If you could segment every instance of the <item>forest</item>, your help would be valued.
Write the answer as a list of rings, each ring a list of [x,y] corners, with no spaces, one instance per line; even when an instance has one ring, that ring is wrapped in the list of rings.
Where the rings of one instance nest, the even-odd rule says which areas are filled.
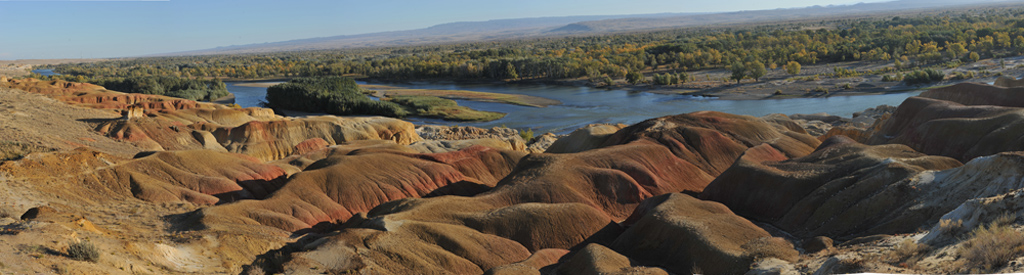
[[[403,107],[395,103],[386,101],[374,101],[367,96],[353,79],[345,77],[317,77],[315,78],[296,78],[284,83],[272,86],[267,89],[266,99],[268,107],[307,112],[326,113],[336,115],[354,115],[358,114],[387,116],[394,117],[403,117],[409,114]]]
[[[119,59],[93,63],[55,65],[52,69],[64,75],[58,77],[74,81],[90,81],[97,78],[160,75],[191,79],[257,79],[352,75],[387,81],[443,79],[477,81],[555,80],[583,78],[598,83],[608,83],[620,78],[632,83],[649,82],[641,73],[663,73],[649,81],[654,84],[670,85],[688,81],[685,72],[708,69],[732,69],[735,79],[756,78],[761,70],[783,68],[795,74],[801,65],[848,61],[895,62],[894,70],[875,73],[912,72],[925,68],[940,66],[952,67],[986,58],[1024,54],[1024,9],[989,9],[985,10],[951,11],[900,17],[841,19],[812,22],[795,22],[724,28],[696,28],[577,37],[545,38],[526,40],[326,51],[287,52],[266,54],[191,56]]]
[[[201,100],[210,101],[230,95],[224,83],[218,79],[207,80],[197,79],[189,79],[167,76],[148,75],[146,76],[118,77],[102,77],[89,79],[89,82],[102,86],[110,90],[132,93],[137,93],[162,95],[187,99],[192,100]]]

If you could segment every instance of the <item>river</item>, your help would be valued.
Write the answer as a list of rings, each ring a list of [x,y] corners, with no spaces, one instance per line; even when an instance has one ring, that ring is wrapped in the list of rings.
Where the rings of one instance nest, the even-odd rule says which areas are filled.
[[[456,100],[460,105],[480,110],[508,113],[504,118],[489,122],[456,122],[412,117],[405,119],[417,124],[431,124],[487,127],[504,126],[518,129],[531,128],[538,133],[552,132],[560,135],[591,123],[617,123],[632,124],[651,118],[707,110],[746,115],[761,116],[774,113],[797,114],[827,113],[847,117],[862,110],[884,104],[896,106],[909,97],[917,95],[920,91],[873,95],[837,96],[818,98],[799,98],[756,100],[720,100],[680,95],[668,95],[584,87],[532,84],[387,84],[385,85],[422,89],[450,89],[500,93],[531,95],[559,100],[562,105],[539,108],[497,103]],[[227,83],[229,91],[236,95],[236,103],[244,107],[258,106],[265,96],[266,88],[245,87]]]

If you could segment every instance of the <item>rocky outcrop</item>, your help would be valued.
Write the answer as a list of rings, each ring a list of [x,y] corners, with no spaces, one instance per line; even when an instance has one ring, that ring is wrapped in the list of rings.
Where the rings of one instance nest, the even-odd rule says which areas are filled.
[[[980,157],[968,162],[961,168],[932,173],[922,177],[923,181],[942,188],[934,194],[943,200],[933,200],[932,204],[945,203],[944,208],[951,208],[953,204],[960,204],[954,209],[948,210],[941,218],[942,222],[935,222],[928,235],[920,239],[921,243],[942,243],[1002,217],[1009,217],[1011,221],[1024,214],[1021,210],[1024,205],[1024,195],[1020,190],[1024,185],[1024,152],[1007,152],[990,156]]]
[[[114,139],[132,142],[144,149],[153,151],[174,150],[207,149],[245,154],[264,161],[280,159],[292,154],[300,143],[310,139],[319,138],[331,145],[359,140],[374,139],[390,140],[405,145],[421,140],[415,133],[414,126],[410,123],[396,119],[380,117],[341,117],[329,116],[294,118],[285,118],[273,114],[272,110],[263,108],[231,108],[223,105],[152,95],[123,93],[106,90],[96,85],[58,81],[43,81],[28,79],[8,81],[6,85],[28,91],[47,95],[70,104],[93,108],[119,110],[125,117],[121,119],[105,119],[93,121],[96,131]]]
[[[559,139],[559,136],[552,133],[546,133],[532,139],[527,146],[526,151],[532,153],[542,153],[546,151],[550,147]]]
[[[612,124],[591,124],[573,131],[567,136],[560,138],[552,143],[545,152],[550,153],[569,153],[580,152],[599,147],[614,133],[627,126],[623,124],[610,125]]]
[[[249,155],[265,161],[279,159],[293,154],[297,145],[306,140],[318,138],[332,145],[359,140],[377,139],[394,141],[400,144],[410,144],[421,139],[413,133],[413,124],[396,119],[380,117],[353,117],[347,118],[330,116],[297,118],[277,118],[267,121],[257,119],[240,110],[226,110],[220,113],[234,113],[238,116],[247,117],[252,119],[230,119],[231,115],[217,116],[221,120],[248,121],[236,126],[218,124],[216,119],[212,118],[191,122],[182,119],[187,116],[161,117],[106,121],[97,126],[97,131],[113,138],[133,142],[144,148],[151,150],[182,150],[202,148],[227,151]]]
[[[527,147],[526,143],[517,130],[503,127],[495,127],[488,129],[466,126],[453,126],[423,125],[416,128],[415,133],[426,140],[433,140],[453,142],[459,140],[485,140],[485,139],[502,141],[507,144],[492,146],[496,148],[510,148],[517,151],[526,151]],[[492,142],[487,140],[487,144],[481,144],[485,146],[491,146]]]
[[[479,139],[455,140],[422,140],[409,145],[412,149],[422,153],[441,153],[461,150],[476,145],[488,147],[501,150],[508,150],[515,151],[517,148],[513,146],[508,141],[492,138],[483,138]]]

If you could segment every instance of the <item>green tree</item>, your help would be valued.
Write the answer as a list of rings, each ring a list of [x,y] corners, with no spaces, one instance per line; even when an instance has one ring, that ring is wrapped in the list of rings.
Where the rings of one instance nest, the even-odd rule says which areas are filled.
[[[976,52],[971,52],[969,55],[970,60],[972,60],[972,62],[978,62],[980,59],[980,55]]]
[[[799,74],[801,70],[801,64],[795,61],[789,61],[785,66],[786,71],[788,74],[795,75]]]
[[[759,81],[759,79],[767,74],[766,66],[760,61],[749,62],[745,64],[747,71],[748,75],[756,81]]]
[[[643,82],[644,81],[644,77],[641,73],[633,71],[630,72],[626,74],[626,79],[628,83],[633,84],[638,84]]]
[[[950,54],[952,59],[958,59],[962,56],[968,51],[964,46],[964,44],[960,43],[952,43],[947,46],[947,50],[949,54]]]
[[[738,62],[733,63],[731,67],[730,68],[731,74],[730,79],[736,80],[739,84],[742,79],[746,77],[748,69],[747,65],[746,67],[742,62],[736,61]]]
[[[505,71],[506,77],[512,80],[515,80],[519,78],[519,75],[515,67],[512,63],[508,62],[510,63],[506,63]]]

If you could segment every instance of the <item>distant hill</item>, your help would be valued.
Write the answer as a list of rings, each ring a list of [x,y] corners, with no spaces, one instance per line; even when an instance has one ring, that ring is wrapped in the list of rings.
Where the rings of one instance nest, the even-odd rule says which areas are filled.
[[[159,56],[174,55],[246,53],[307,50],[317,50],[362,47],[412,45],[425,43],[479,41],[499,39],[521,38],[541,35],[551,30],[571,23],[618,19],[634,17],[657,18],[664,17],[679,16],[679,13],[625,15],[581,16],[505,19],[475,22],[456,22],[437,25],[423,29],[314,38],[256,44],[227,46],[211,49],[165,54]]]
[[[872,3],[861,3],[850,5],[815,6],[799,8],[733,12],[725,13],[671,16],[654,18],[624,18],[577,22],[552,30],[551,33],[578,33],[582,32],[597,33],[657,29],[685,27],[706,26],[725,24],[736,24],[788,20],[796,20],[838,16],[868,15],[880,12],[893,12],[924,9],[945,8],[968,5],[980,5],[1002,3],[1024,3],[1024,1],[986,0],[965,1],[961,0],[903,0],[890,2]]]
[[[1024,0],[900,0],[888,2],[847,5],[814,6],[799,8],[719,13],[673,13],[633,15],[576,16],[493,20],[478,22],[459,22],[442,24],[422,29],[364,34],[313,38],[269,43],[229,46],[203,50],[163,54],[159,56],[255,53],[289,51],[342,49],[347,48],[416,45],[435,43],[447,43],[515,39],[537,37],[595,34],[688,27],[824,18],[839,16],[859,16],[906,11],[1000,4],[1022,4]]]

